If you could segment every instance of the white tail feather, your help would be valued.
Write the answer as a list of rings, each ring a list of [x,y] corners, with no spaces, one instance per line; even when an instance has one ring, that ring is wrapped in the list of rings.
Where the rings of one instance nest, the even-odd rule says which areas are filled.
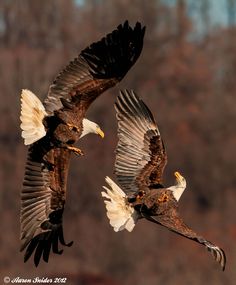
[[[30,91],[25,89],[23,89],[21,95],[21,117],[20,115],[21,124],[20,126],[22,130],[22,137],[24,140],[24,144],[27,145],[32,144],[46,135],[46,131],[43,122],[44,117],[48,115],[47,114],[43,105],[41,102],[37,97],[37,96]]]
[[[106,180],[107,184],[111,187],[110,189],[104,186],[102,187],[107,191],[105,192],[101,192],[102,196],[103,197],[107,199],[104,202],[106,206],[107,214],[107,216],[110,222],[110,224],[113,228],[115,232],[120,231],[125,229],[130,232],[132,231],[138,219],[138,214],[132,206],[128,204],[126,197],[126,195],[122,190],[113,180],[106,176]]]

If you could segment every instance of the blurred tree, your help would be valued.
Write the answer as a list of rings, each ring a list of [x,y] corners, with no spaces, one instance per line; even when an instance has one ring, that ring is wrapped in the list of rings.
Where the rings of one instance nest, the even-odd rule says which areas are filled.
[[[236,32],[233,11],[233,1],[227,0],[230,26],[213,29],[211,24],[212,0],[203,0],[196,4],[196,10],[206,32],[199,37],[194,34],[197,30],[189,14],[189,0],[168,1],[170,5],[166,5],[166,1],[119,0],[90,0],[78,3],[71,0],[26,0],[22,1],[2,0],[0,4],[0,82],[1,86],[0,99],[0,203],[2,226],[0,265],[2,276],[14,275],[31,276],[58,274],[67,271],[69,275],[84,272],[105,274],[123,285],[138,284],[205,284],[207,278],[209,285],[233,284],[236,277],[231,263],[226,276],[215,270],[211,262],[198,247],[159,228],[141,221],[132,233],[114,233],[108,223],[100,193],[106,175],[111,175],[114,161],[114,151],[117,140],[115,115],[112,106],[119,88],[135,89],[150,107],[156,118],[166,145],[169,161],[166,170],[166,185],[173,184],[173,171],[180,170],[187,179],[189,192],[184,193],[180,207],[184,216],[191,221],[191,225],[219,244],[229,252],[229,263],[236,259],[236,253],[232,250],[235,238],[234,202],[235,198],[235,134],[236,106],[235,102],[236,76]],[[22,88],[29,88],[43,99],[52,80],[68,61],[77,55],[79,51],[111,30],[127,19],[132,23],[139,21],[147,26],[143,52],[140,59],[119,87],[105,94],[91,106],[87,116],[100,124],[107,134],[103,142],[93,137],[84,139],[80,145],[86,155],[82,158],[73,158],[70,173],[65,220],[74,222],[67,223],[66,238],[76,240],[73,249],[65,252],[63,256],[53,257],[48,264],[35,270],[31,264],[23,264],[22,255],[17,255],[19,244],[19,195],[23,176],[26,151],[21,141],[19,128],[20,92]]]

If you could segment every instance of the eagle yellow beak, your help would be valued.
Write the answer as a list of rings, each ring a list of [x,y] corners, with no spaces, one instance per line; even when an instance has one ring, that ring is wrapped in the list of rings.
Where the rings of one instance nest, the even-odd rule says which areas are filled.
[[[98,135],[100,135],[101,138],[104,138],[105,135],[103,131],[99,128],[98,127],[96,131]]]
[[[180,174],[177,170],[174,174],[177,180],[179,181],[183,178],[181,174]]]

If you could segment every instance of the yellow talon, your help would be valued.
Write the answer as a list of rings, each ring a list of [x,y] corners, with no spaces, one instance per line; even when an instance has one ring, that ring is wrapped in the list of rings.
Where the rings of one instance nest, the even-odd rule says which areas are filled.
[[[139,191],[138,195],[136,197],[136,201],[139,202],[141,201],[145,194],[145,191],[141,190],[143,191]]]
[[[68,126],[70,130],[77,131],[78,133],[79,129],[77,126],[76,126],[72,124],[68,123],[66,125]]]
[[[168,195],[165,193],[159,198],[158,199],[159,204],[160,203],[167,202],[169,199]]]
[[[84,155],[82,151],[83,150],[81,150],[78,148],[70,146],[67,146],[66,148],[71,151],[77,155]]]

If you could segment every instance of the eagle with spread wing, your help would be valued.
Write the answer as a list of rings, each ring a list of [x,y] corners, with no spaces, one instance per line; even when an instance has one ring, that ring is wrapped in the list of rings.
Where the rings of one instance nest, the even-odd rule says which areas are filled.
[[[47,263],[51,252],[61,254],[63,249],[59,249],[59,243],[63,246],[71,246],[72,242],[66,243],[63,234],[63,213],[65,204],[68,170],[71,153],[82,154],[81,150],[73,145],[82,137],[89,133],[104,135],[98,125],[84,118],[86,112],[91,103],[102,93],[116,84],[123,78],[139,57],[142,50],[145,30],[138,21],[133,29],[127,21],[122,25],[120,25],[112,32],[83,50],[56,78],[50,87],[46,98],[43,103],[29,90],[23,90],[21,98],[21,126],[24,143],[29,146],[21,197],[21,251],[25,250],[24,262],[26,262],[34,252],[34,262],[37,267],[41,258]]]
[[[101,193],[105,199],[105,203],[108,217],[111,225],[115,231],[120,231],[125,229],[131,232],[139,219],[144,218],[150,221],[161,225],[178,234],[195,241],[205,246],[209,252],[210,251],[217,262],[219,262],[223,270],[225,269],[226,259],[224,251],[220,248],[196,233],[185,224],[178,211],[178,202],[186,187],[186,180],[179,172],[175,172],[176,180],[176,185],[167,188],[163,186],[162,175],[167,162],[167,155],[159,130],[151,112],[142,100],[132,91],[125,91],[119,94],[115,106],[118,123],[118,144],[116,149],[115,172],[118,182],[122,189],[110,178],[106,176],[106,181],[111,188],[103,187],[106,191]]]

